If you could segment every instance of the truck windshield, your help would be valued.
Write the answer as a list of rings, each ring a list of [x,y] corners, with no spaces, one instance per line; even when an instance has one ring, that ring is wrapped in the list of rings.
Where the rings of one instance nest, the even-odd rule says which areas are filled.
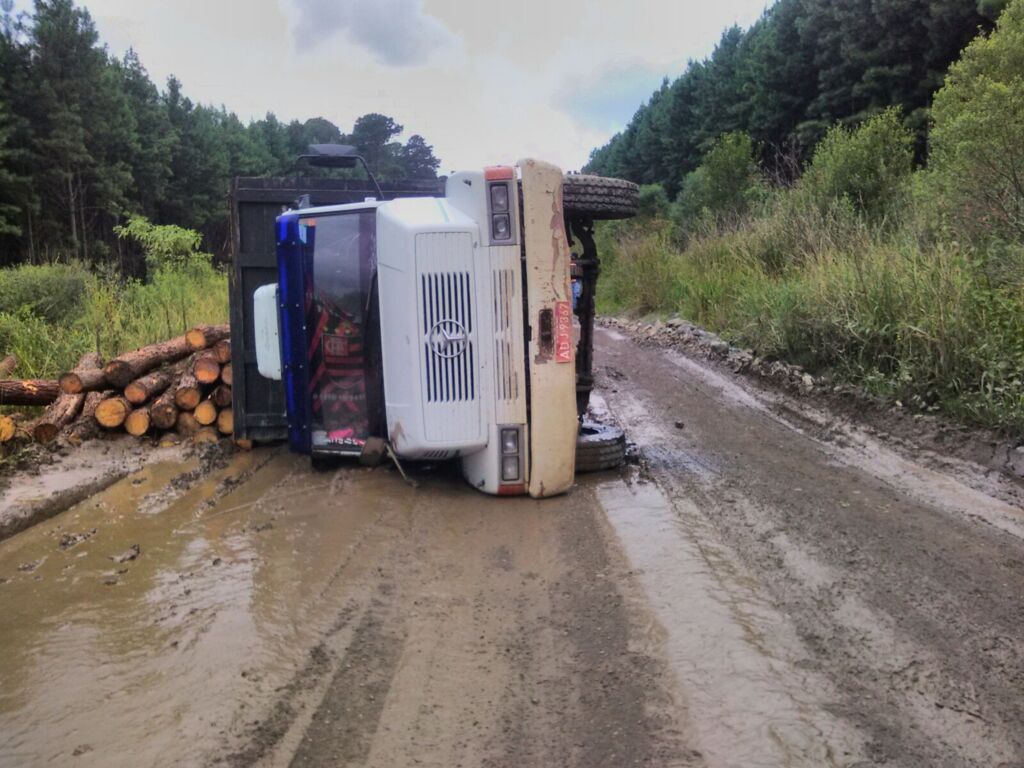
[[[375,210],[341,213],[300,220],[300,233],[313,255],[312,280],[306,291],[306,320],[308,347],[312,448],[321,451],[358,452],[379,423],[381,395],[379,384],[379,330],[373,285],[376,273]]]

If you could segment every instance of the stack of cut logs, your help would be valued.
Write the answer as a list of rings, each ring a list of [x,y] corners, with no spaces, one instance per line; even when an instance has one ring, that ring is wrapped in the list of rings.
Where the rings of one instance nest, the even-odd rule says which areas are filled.
[[[233,433],[232,396],[232,370],[228,326],[199,326],[178,337],[123,354],[104,364],[94,352],[82,357],[73,371],[67,372],[56,381],[0,379],[0,405],[46,405],[45,411],[37,419],[19,422],[9,415],[0,415],[0,443],[22,436],[45,444],[62,435],[73,445],[107,431],[122,430],[134,436],[156,435],[171,431],[198,442],[214,442]],[[0,377],[9,376],[17,361],[9,358],[0,361]]]

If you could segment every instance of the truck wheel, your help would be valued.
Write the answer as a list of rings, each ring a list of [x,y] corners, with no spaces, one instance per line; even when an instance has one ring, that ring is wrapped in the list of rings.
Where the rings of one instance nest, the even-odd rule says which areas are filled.
[[[564,178],[563,191],[564,216],[587,218],[594,220],[606,220],[631,218],[637,215],[639,186],[634,183],[620,179],[578,174],[566,174]]]
[[[576,472],[581,473],[619,468],[625,462],[626,450],[626,443],[623,431],[615,427],[584,421],[581,426],[576,445]]]

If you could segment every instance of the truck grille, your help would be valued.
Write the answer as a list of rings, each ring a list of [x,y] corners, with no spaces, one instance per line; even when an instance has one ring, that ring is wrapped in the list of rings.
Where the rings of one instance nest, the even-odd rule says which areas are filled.
[[[515,355],[519,353],[516,337],[516,326],[513,322],[514,312],[518,307],[517,301],[515,274],[512,269],[501,269],[492,271],[494,306],[495,381],[497,400],[502,401],[514,401],[518,399],[520,391],[519,366],[515,365]]]
[[[473,401],[476,397],[476,368],[473,338],[471,276],[469,272],[433,272],[420,274],[421,291],[424,369],[426,384],[427,401],[434,403]]]

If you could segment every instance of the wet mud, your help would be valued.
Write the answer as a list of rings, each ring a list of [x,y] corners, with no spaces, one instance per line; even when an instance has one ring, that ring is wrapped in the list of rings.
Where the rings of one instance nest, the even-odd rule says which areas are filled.
[[[582,477],[570,495],[553,500],[492,499],[467,488],[454,473],[414,468],[416,488],[390,469],[348,466],[314,473],[305,459],[275,448],[239,453],[215,447],[135,468],[55,516],[0,542],[0,765],[467,766],[1014,766],[1024,765],[1023,517],[1013,487],[963,464],[918,463],[861,432],[677,354],[637,346],[621,333],[598,333],[599,411],[627,427],[639,463],[618,473]]]

